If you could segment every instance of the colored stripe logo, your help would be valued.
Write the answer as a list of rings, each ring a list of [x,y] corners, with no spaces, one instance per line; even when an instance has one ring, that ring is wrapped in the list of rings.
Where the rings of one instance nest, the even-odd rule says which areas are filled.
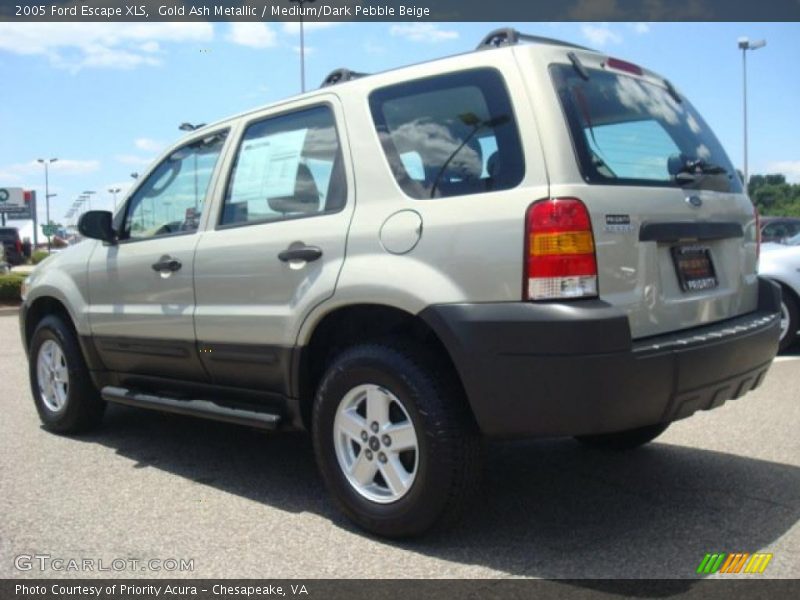
[[[706,553],[696,571],[699,574],[713,574],[718,572],[724,574],[737,574],[741,573],[752,574],[763,574],[773,557],[772,553]]]

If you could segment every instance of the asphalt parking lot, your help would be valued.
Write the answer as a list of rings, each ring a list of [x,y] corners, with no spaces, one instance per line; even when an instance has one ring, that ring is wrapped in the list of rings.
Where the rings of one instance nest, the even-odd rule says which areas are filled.
[[[305,434],[266,434],[232,426],[114,406],[109,408],[102,431],[80,438],[59,437],[41,430],[30,396],[25,361],[14,316],[0,316],[0,387],[4,413],[0,421],[0,577],[86,577],[93,573],[22,571],[15,568],[15,556],[41,553],[66,559],[194,559],[194,572],[105,572],[102,576],[145,577],[367,578],[490,577],[591,578],[692,578],[705,552],[770,552],[775,555],[764,577],[800,578],[800,349],[776,363],[759,391],[673,426],[655,444],[624,456],[588,450],[569,440],[499,443],[490,445],[483,496],[460,528],[412,542],[387,542],[359,532],[333,509],[317,474],[309,440]]]

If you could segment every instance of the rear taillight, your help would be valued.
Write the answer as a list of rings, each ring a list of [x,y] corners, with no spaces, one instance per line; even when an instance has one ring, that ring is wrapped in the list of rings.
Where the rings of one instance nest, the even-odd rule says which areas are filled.
[[[16,248],[17,252],[22,253],[23,249],[23,247],[22,242],[18,239],[16,239]]]
[[[527,211],[525,241],[526,271],[524,297],[529,300],[544,300],[592,297],[597,296],[597,264],[590,217],[585,205],[579,199],[569,198],[539,200],[531,205]]]

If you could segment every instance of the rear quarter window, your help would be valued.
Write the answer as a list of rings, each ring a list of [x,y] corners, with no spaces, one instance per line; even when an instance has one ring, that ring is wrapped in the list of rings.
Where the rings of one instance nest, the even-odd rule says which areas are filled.
[[[369,103],[375,126],[392,173],[405,193],[415,199],[441,198],[510,189],[522,182],[525,168],[519,133],[508,93],[500,72],[487,68],[452,73],[381,88],[370,95]]]

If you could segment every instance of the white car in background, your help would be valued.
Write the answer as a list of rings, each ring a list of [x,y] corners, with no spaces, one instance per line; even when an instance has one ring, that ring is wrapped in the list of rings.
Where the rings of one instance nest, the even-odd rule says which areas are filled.
[[[779,283],[782,287],[780,351],[785,350],[797,340],[797,334],[800,327],[800,233],[780,244],[776,243],[767,243],[762,246],[759,267],[760,274]]]

